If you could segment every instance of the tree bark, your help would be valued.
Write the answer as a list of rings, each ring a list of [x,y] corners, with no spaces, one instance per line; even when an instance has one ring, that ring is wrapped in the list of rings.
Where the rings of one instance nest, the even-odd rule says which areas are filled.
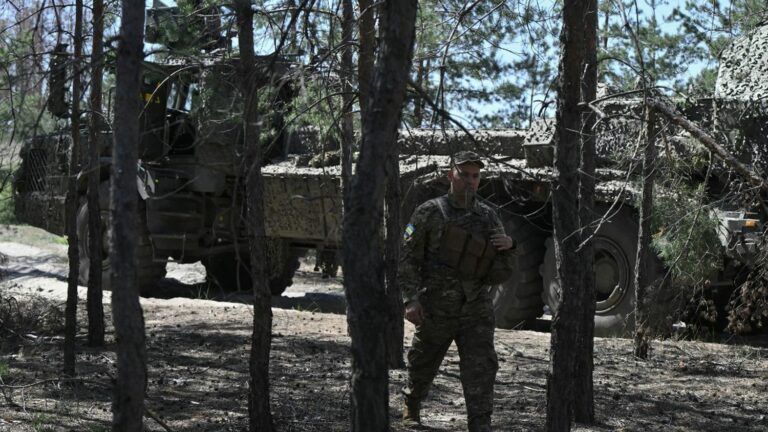
[[[385,223],[386,234],[385,239],[385,266],[386,270],[385,281],[386,295],[390,317],[386,334],[388,361],[389,368],[400,369],[405,367],[404,354],[404,311],[402,299],[402,292],[399,286],[397,275],[399,259],[400,240],[402,235],[402,228],[400,218],[401,197],[400,192],[399,147],[396,140],[386,161]]]
[[[589,227],[594,218],[595,169],[595,136],[593,128],[597,117],[585,104],[596,100],[597,82],[597,35],[598,9],[597,0],[587,0],[583,20],[584,55],[582,70],[584,74],[581,80],[582,123],[581,134],[581,156],[579,186],[579,215],[581,231],[581,246],[579,250],[579,260],[582,269],[593,269],[594,254],[592,244],[593,230]],[[581,314],[579,321],[579,333],[577,339],[577,353],[575,357],[574,384],[574,418],[576,422],[590,424],[594,423],[593,360],[594,348],[593,344],[595,303],[594,272],[585,270],[581,272],[579,307]]]
[[[578,167],[581,124],[580,93],[580,84],[584,53],[583,29],[585,6],[580,0],[565,0],[563,7],[563,24],[560,35],[561,52],[559,70],[556,118],[556,143],[555,154],[556,186],[553,191],[553,220],[555,253],[562,296],[561,303],[553,318],[550,357],[551,364],[547,380],[547,406],[546,429],[553,432],[569,430],[573,411],[573,379],[575,364],[574,360],[581,318],[579,307],[579,286],[583,279],[578,249],[580,236],[575,234],[579,227],[579,209],[578,205],[579,183]]]
[[[399,145],[395,138],[386,161],[385,175],[386,179],[385,202],[385,290],[390,317],[385,336],[386,340],[388,357],[388,368],[400,369],[405,367],[404,352],[404,311],[402,301],[402,292],[399,286],[397,273],[402,232],[400,208],[401,208],[399,153]],[[370,81],[370,70],[372,66],[374,47],[374,11],[370,0],[360,0],[362,13],[360,18],[361,24],[361,67],[360,78],[366,80],[365,88],[360,83],[361,107],[366,106],[369,99],[367,86]]]
[[[353,54],[354,10],[352,0],[343,0],[342,5],[343,20],[342,25],[342,39],[343,51],[342,55],[343,93],[343,113],[341,131],[342,131],[341,142],[341,167],[342,197],[345,202],[348,198],[351,178],[352,176],[352,155],[354,143],[353,105],[354,99],[352,82],[354,73]]]
[[[262,150],[259,144],[258,90],[259,84],[255,62],[253,24],[253,13],[250,0],[235,0],[234,5],[237,20],[239,44],[241,84],[244,102],[243,135],[243,142],[245,153],[245,181],[248,231],[249,235],[251,268],[253,284],[253,319],[252,338],[249,363],[250,370],[248,404],[250,432],[269,432],[273,430],[270,408],[269,358],[271,346],[271,330],[272,324],[271,297],[265,265],[266,253],[264,246],[266,242],[263,199],[263,179],[261,174]]]
[[[90,120],[89,139],[88,206],[89,242],[89,251],[90,265],[87,296],[88,330],[88,346],[97,347],[104,345],[104,320],[102,286],[102,252],[101,211],[99,202],[100,170],[100,142],[102,127],[102,99],[103,55],[104,11],[103,0],[93,0],[93,34],[91,64]]]
[[[345,285],[348,308],[347,316],[351,342],[352,365],[351,384],[351,430],[357,432],[385,431],[389,429],[388,401],[389,397],[387,359],[386,328],[389,317],[384,284],[384,269],[381,248],[380,224],[382,220],[386,170],[384,162],[392,151],[400,118],[412,56],[417,0],[392,0],[382,4],[381,23],[381,43],[374,71],[368,108],[364,114],[362,143],[356,173],[352,182],[349,199],[345,204],[345,215],[343,232]]]
[[[77,233],[77,211],[78,207],[77,176],[80,169],[80,116],[79,101],[81,92],[80,79],[83,36],[82,32],[83,12],[83,5],[82,0],[75,0],[75,29],[73,37],[74,46],[73,65],[73,81],[71,119],[71,138],[70,161],[68,177],[68,189],[66,197],[66,203],[69,270],[67,296],[65,314],[64,365],[64,374],[71,376],[75,376],[75,341],[77,326],[76,316],[77,312],[78,290],[79,257]]]
[[[358,0],[358,3],[360,11],[359,22],[360,47],[358,61],[358,71],[359,101],[362,121],[365,122],[366,114],[370,101],[370,88],[374,65],[375,43],[374,13],[375,11],[372,0]]]
[[[141,64],[143,53],[144,0],[122,0],[121,28],[117,53],[114,143],[111,179],[110,207],[112,226],[112,234],[109,253],[111,265],[112,309],[117,345],[117,375],[113,405],[113,431],[142,432],[142,422],[144,395],[146,387],[146,354],[144,321],[138,293],[135,260],[137,220],[137,161],[139,138],[139,116],[141,108]]]
[[[635,304],[635,320],[636,324],[634,340],[634,355],[639,358],[647,359],[651,335],[648,323],[648,312],[647,285],[650,281],[647,272],[649,260],[653,257],[650,249],[651,237],[651,221],[653,214],[653,201],[656,157],[655,136],[656,132],[654,114],[651,106],[646,106],[646,141],[642,171],[643,178],[642,193],[642,200],[640,210],[640,221],[638,235],[638,245],[634,275],[635,293],[636,297]]]

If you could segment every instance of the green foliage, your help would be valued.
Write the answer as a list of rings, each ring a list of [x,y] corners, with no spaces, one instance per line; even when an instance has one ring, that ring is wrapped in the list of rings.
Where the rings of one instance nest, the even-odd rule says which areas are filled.
[[[701,198],[704,192],[704,184],[692,189],[680,184],[671,189],[661,189],[655,196],[653,220],[653,247],[666,267],[670,269],[674,282],[688,286],[698,286],[704,283],[708,277],[721,268],[722,247],[717,234],[718,220],[711,210],[701,204]]]
[[[14,203],[12,197],[12,189],[9,180],[3,184],[0,183],[0,224],[13,224],[17,223],[14,212]],[[9,170],[0,170],[0,180],[11,177],[5,177],[10,175]]]
[[[640,76],[641,64],[654,83],[661,83],[681,90],[685,85],[687,73],[691,65],[705,57],[706,52],[700,45],[691,41],[691,35],[687,33],[670,31],[670,27],[665,25],[666,19],[661,14],[670,4],[670,0],[651,0],[638,10],[634,8],[638,2],[630,1],[601,3],[600,34],[600,44],[603,48],[599,54],[600,68],[600,81],[616,92],[635,89]],[[642,58],[638,57],[634,35],[638,40]]]
[[[0,381],[6,381],[8,377],[10,372],[10,368],[8,363],[6,362],[0,362]]]
[[[301,88],[298,95],[284,109],[283,115],[292,123],[287,126],[293,128],[309,125],[319,130],[322,142],[333,141],[340,142],[340,132],[336,125],[340,122],[342,111],[342,98],[334,94],[334,88],[321,80],[307,80]],[[266,103],[275,98],[266,92],[263,96]]]
[[[224,27],[220,18],[216,19],[221,12],[220,7],[222,2],[213,0],[198,1],[194,0],[176,0],[176,10],[163,10],[154,12],[147,35],[147,40],[161,45],[175,56],[190,58],[198,57],[204,48],[213,48],[219,41]]]
[[[43,414],[37,414],[33,419],[32,424],[32,428],[34,432],[52,432],[56,429],[51,424],[51,419],[47,415]]]
[[[689,50],[696,50],[696,54],[699,60],[705,61],[709,60],[707,66],[697,75],[689,78],[687,84],[693,89],[693,95],[710,94],[714,93],[714,84],[716,76],[716,60],[727,46],[736,38],[747,33],[768,19],[768,4],[763,0],[736,0],[727,2],[713,1],[704,2],[688,0],[683,7],[678,6],[674,8],[672,14],[668,17],[668,21],[678,24],[680,34],[685,35],[685,44]]]
[[[465,9],[468,3],[456,0],[442,1],[423,1],[418,16],[414,57],[415,81],[425,90],[436,104],[451,112],[460,112],[466,117],[461,120],[478,127],[525,126],[536,113],[533,106],[541,106],[541,98],[547,93],[554,78],[555,53],[552,42],[558,26],[551,5],[484,2],[473,3],[472,9]],[[413,127],[441,125],[442,119],[432,115],[432,109],[414,96],[406,108],[404,120]]]
[[[209,300],[213,298],[211,292],[212,284],[207,282],[205,283],[200,283],[195,285],[194,289],[193,298],[201,300]]]

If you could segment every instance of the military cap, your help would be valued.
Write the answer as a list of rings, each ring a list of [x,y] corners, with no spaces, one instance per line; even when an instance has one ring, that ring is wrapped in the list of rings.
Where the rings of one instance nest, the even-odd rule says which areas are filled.
[[[477,164],[481,168],[485,167],[481,157],[477,153],[470,151],[459,151],[452,156],[452,161],[454,165],[460,165],[466,163],[473,163]]]

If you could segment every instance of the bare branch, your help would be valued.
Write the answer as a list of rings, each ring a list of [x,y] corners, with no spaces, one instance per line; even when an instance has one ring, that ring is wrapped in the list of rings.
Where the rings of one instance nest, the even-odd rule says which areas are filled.
[[[672,122],[684,129],[700,142],[718,158],[745,178],[752,184],[760,188],[765,192],[768,192],[768,184],[756,173],[733,156],[710,135],[697,125],[676,112],[674,108],[655,98],[649,98],[648,102],[652,108],[666,117]]]

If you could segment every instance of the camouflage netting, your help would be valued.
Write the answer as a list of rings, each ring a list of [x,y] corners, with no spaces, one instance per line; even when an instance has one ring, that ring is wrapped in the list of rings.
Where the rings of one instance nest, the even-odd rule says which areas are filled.
[[[501,154],[521,159],[524,157],[522,145],[527,135],[527,131],[512,129],[497,129],[493,130],[477,129],[471,130],[472,138],[468,137],[465,131],[457,129],[412,129],[400,131],[398,138],[401,154],[426,155],[450,155],[461,150],[473,150],[484,155],[496,155]]]
[[[715,91],[715,106],[719,128],[727,138],[731,151],[743,161],[751,161],[757,173],[765,173],[768,168],[768,117],[768,41],[768,26],[760,26],[748,34],[736,40],[721,56]]]
[[[768,97],[768,82],[765,78],[768,74],[768,26],[761,26],[750,33],[736,40],[721,56],[718,77],[716,82],[715,97],[719,99],[730,99],[758,101]]]

